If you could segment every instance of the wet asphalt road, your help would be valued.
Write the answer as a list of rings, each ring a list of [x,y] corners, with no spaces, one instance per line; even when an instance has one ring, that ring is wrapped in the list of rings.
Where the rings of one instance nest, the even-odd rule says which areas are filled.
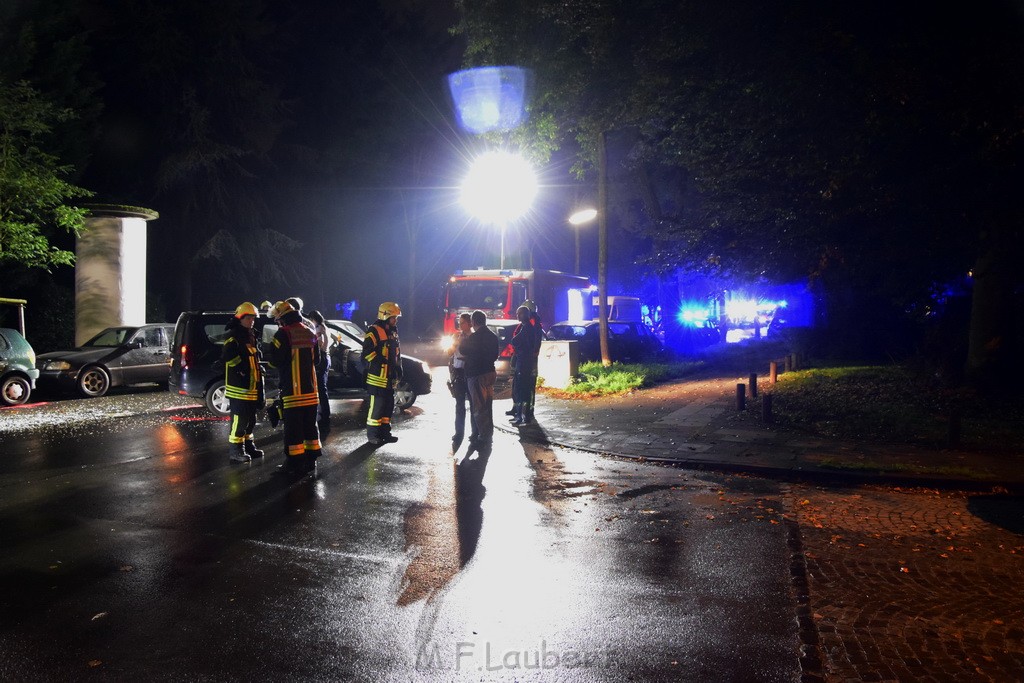
[[[522,444],[512,435],[498,433],[489,458],[450,454],[450,401],[445,392],[426,396],[394,425],[400,442],[373,450],[365,444],[358,400],[338,401],[317,477],[293,482],[274,474],[282,460],[280,433],[260,424],[256,438],[269,457],[250,465],[227,464],[226,423],[165,392],[149,391],[0,412],[0,680],[562,680],[571,681],[692,680],[780,681],[800,679],[800,610],[792,583],[790,545],[779,484],[754,478],[719,477]]]

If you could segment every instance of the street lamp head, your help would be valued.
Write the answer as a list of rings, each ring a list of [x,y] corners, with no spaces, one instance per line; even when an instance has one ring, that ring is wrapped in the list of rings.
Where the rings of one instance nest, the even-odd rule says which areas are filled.
[[[593,220],[597,217],[597,210],[593,208],[584,208],[573,213],[568,219],[569,222],[574,225],[579,225],[587,223]]]
[[[519,217],[529,209],[537,193],[537,180],[532,168],[522,157],[507,152],[493,151],[476,158],[461,188],[461,203],[472,215],[487,223],[504,224]]]

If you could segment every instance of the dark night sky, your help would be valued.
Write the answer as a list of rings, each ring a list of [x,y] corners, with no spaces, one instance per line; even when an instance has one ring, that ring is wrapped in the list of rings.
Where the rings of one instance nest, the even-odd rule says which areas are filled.
[[[248,0],[214,3],[197,0],[61,0],[51,3],[15,2],[57,22],[64,7],[72,18],[51,31],[61,37],[39,60],[51,59],[70,35],[86,43],[85,67],[76,76],[81,84],[93,83],[104,110],[80,138],[96,135],[78,183],[97,192],[97,201],[145,206],[162,214],[150,227],[150,287],[172,321],[180,309],[179,286],[187,245],[223,226],[242,236],[251,225],[243,210],[255,203],[267,204],[259,223],[305,244],[303,275],[277,288],[266,283],[255,265],[250,286],[212,276],[213,262],[202,262],[192,293],[192,307],[232,308],[240,301],[302,296],[310,307],[331,309],[335,303],[358,298],[366,315],[382,300],[397,300],[415,313],[408,322],[423,330],[434,317],[441,282],[455,268],[497,265],[498,231],[475,224],[456,203],[456,188],[481,141],[456,129],[443,77],[461,66],[462,44],[448,32],[456,17],[446,3],[427,0],[381,0],[363,3],[323,2],[276,3]],[[189,96],[211,109],[209,139],[259,152],[240,161],[243,173],[225,187],[226,205],[242,207],[211,218],[212,226],[182,217],[182,200],[157,181],[162,167],[183,148],[182,138],[197,131],[182,122]],[[565,220],[578,192],[568,171],[575,151],[569,144],[541,172],[542,189],[533,211],[508,239],[509,263],[532,248],[535,266],[571,270],[574,236]],[[612,228],[612,292],[633,293],[640,282],[630,257],[638,241]],[[583,273],[596,276],[596,228],[583,228]],[[408,221],[417,226],[414,269],[410,271]],[[242,77],[255,73],[268,90],[250,92]],[[627,191],[626,179],[612,175],[616,191]],[[204,187],[201,174],[194,174],[193,187]],[[215,193],[194,193],[206,202]],[[195,147],[213,153],[213,145]]]
[[[257,41],[251,57],[281,89],[278,98],[287,110],[287,122],[257,171],[267,183],[260,197],[269,205],[264,225],[304,243],[304,275],[284,290],[261,286],[259,273],[251,277],[256,287],[242,288],[220,282],[207,261],[200,267],[192,294],[192,307],[233,307],[241,297],[257,301],[299,294],[310,307],[333,309],[335,303],[358,299],[366,317],[381,300],[397,300],[413,311],[406,321],[422,329],[433,319],[441,282],[456,268],[497,265],[499,241],[496,230],[474,222],[457,203],[456,187],[480,141],[456,129],[444,81],[445,74],[460,67],[462,45],[446,33],[455,16],[437,3],[389,2],[352,7],[345,3],[299,3],[289,8],[269,6],[264,16],[274,24],[274,32]],[[98,200],[147,206],[162,214],[150,227],[150,288],[168,304],[168,318],[175,318],[174,292],[181,261],[168,255],[181,251],[182,233],[200,229],[180,222],[152,178],[173,147],[165,131],[168,96],[139,74],[159,77],[163,73],[138,64],[124,72],[121,60],[170,54],[179,44],[166,35],[170,26],[189,35],[180,44],[202,46],[204,29],[188,22],[205,14],[196,3],[166,6],[176,17],[156,25],[147,36],[120,40],[126,26],[100,11],[85,17],[93,28],[94,64],[106,86],[100,92],[105,104],[98,145],[80,183],[99,192]],[[523,226],[530,230],[536,266],[570,270],[574,243],[567,223],[567,162],[557,159],[543,172],[541,195]],[[169,78],[178,89],[203,82],[207,74],[186,71],[209,66],[183,59],[160,66],[182,70]],[[584,263],[594,267],[596,238],[593,229],[584,233]],[[417,227],[415,266],[410,279],[408,219]],[[511,232],[507,244],[511,264],[518,247],[528,249]],[[315,169],[301,166],[296,157],[316,154]]]

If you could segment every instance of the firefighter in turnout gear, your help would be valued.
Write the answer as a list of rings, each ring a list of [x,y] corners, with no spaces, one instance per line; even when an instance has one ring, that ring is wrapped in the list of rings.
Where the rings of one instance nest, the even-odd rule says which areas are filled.
[[[224,343],[220,361],[224,365],[225,377],[225,393],[230,405],[231,418],[229,435],[230,453],[230,463],[240,463],[263,457],[264,453],[256,447],[253,436],[258,411],[264,405],[264,384],[260,363],[261,355],[256,342],[253,327],[258,311],[253,303],[246,302],[239,305],[225,328],[230,335]]]
[[[395,442],[399,439],[391,434],[391,418],[394,408],[395,387],[401,380],[401,361],[400,346],[397,331],[397,319],[402,315],[399,306],[393,302],[385,302],[380,305],[376,322],[369,328],[363,342],[362,357],[367,366],[366,387],[370,397],[370,406],[366,424],[368,441],[375,446]]]
[[[280,327],[274,336],[269,354],[271,364],[278,370],[281,402],[283,406],[284,440],[286,451],[285,472],[289,474],[301,474],[315,471],[315,463],[321,452],[321,445],[316,417],[319,400],[315,367],[318,359],[319,351],[315,335],[303,322],[299,313],[288,302],[282,301],[273,306],[269,315],[277,320]]]

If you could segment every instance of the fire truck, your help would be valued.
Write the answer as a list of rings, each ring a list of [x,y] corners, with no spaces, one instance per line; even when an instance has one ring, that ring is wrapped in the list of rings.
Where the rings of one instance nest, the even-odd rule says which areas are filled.
[[[570,319],[584,319],[587,315],[584,293],[590,290],[590,283],[587,277],[548,270],[512,270],[479,269],[456,271],[445,284],[442,301],[444,335],[451,335],[457,331],[457,319],[461,313],[482,310],[490,321],[516,320],[516,309],[529,298],[537,304],[538,314],[545,326]]]

